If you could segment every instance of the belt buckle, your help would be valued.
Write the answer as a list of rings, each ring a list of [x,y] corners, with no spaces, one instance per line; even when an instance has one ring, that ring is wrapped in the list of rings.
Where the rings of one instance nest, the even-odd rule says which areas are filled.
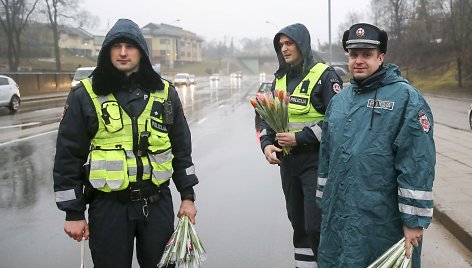
[[[130,192],[130,201],[138,201],[142,199],[141,192],[141,190],[139,189],[132,189]]]

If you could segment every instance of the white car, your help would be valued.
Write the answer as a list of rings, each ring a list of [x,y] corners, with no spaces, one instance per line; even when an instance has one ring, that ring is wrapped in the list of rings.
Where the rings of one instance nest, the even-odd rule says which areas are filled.
[[[90,76],[93,71],[94,71],[95,67],[78,67],[76,71],[73,78],[71,83],[71,87],[73,87],[79,84],[80,80],[81,80]]]
[[[218,81],[219,79],[219,74],[215,73],[215,74],[210,75],[209,79],[211,80],[209,81]]]
[[[196,79],[195,75],[191,75],[193,74],[189,75],[189,78],[190,84],[196,84]]]
[[[3,107],[8,107],[9,110],[13,113],[17,112],[20,106],[21,100],[19,88],[18,84],[11,78],[7,76],[3,75],[0,75],[0,106]]]
[[[190,75],[187,73],[177,73],[175,76],[174,81],[174,85],[184,85],[189,86],[190,84]]]

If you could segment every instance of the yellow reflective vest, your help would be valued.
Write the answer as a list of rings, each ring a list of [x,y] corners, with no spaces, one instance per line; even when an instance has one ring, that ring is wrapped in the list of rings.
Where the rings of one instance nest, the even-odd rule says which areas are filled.
[[[305,127],[311,127],[324,119],[324,115],[318,112],[311,103],[310,98],[313,89],[323,73],[329,66],[322,63],[317,63],[301,81],[290,96],[290,101],[288,106],[289,122],[288,126],[291,133],[300,131]],[[282,78],[276,79],[275,89],[287,91],[286,74]]]
[[[147,180],[151,179],[154,184],[159,185],[170,179],[173,173],[172,164],[173,155],[171,145],[166,126],[163,122],[163,111],[153,113],[153,105],[162,106],[168,99],[168,93],[169,83],[164,80],[164,90],[156,91],[151,93],[147,104],[141,115],[137,118],[132,118],[121,108],[113,94],[109,94],[105,96],[99,96],[94,93],[89,79],[81,80],[93,102],[98,118],[98,130],[92,141],[87,163],[90,167],[89,180],[93,187],[104,192],[116,191],[126,189],[130,182],[137,182],[138,169],[142,169],[142,179]],[[147,144],[146,149],[142,153],[133,146],[141,142]]]

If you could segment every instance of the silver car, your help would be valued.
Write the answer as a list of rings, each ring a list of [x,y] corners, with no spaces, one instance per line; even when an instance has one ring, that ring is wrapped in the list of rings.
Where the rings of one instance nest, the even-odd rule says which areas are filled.
[[[11,78],[7,76],[3,75],[0,75],[0,106],[3,107],[8,107],[9,111],[13,113],[17,112],[20,107],[21,100],[19,88],[18,84]]]

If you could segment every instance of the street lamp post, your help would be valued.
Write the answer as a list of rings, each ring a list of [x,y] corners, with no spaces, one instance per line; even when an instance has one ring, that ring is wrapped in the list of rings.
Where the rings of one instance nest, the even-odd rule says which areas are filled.
[[[170,22],[164,24],[166,24],[171,25],[176,22],[180,22],[180,19],[177,19]]]
[[[275,24],[270,21],[266,20],[265,23],[269,24],[275,27],[277,32],[278,30],[279,32],[280,27],[279,26]]]
[[[332,52],[331,35],[331,0],[328,0],[328,5],[329,29],[329,65],[332,65]]]

